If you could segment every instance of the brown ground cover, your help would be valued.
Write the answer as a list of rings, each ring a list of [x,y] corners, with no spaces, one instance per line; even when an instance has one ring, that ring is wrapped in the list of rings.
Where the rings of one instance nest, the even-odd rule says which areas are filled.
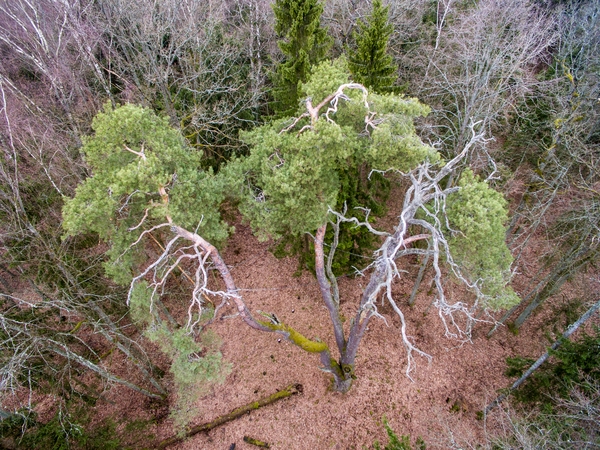
[[[257,448],[243,441],[245,435],[267,442],[272,449],[369,449],[375,440],[387,442],[382,422],[385,418],[398,435],[410,435],[413,442],[421,436],[429,448],[471,448],[498,430],[494,414],[486,421],[478,420],[477,413],[512,381],[503,376],[506,357],[519,355],[537,358],[548,344],[548,340],[564,330],[566,323],[552,325],[553,311],[573,297],[585,298],[590,289],[599,290],[585,282],[590,276],[579,277],[569,285],[568,294],[557,296],[549,307],[526,323],[518,336],[503,327],[489,340],[485,335],[492,325],[483,323],[476,326],[471,343],[463,343],[444,337],[444,328],[435,308],[430,306],[434,293],[427,293],[430,283],[426,276],[413,308],[406,305],[418,268],[414,261],[407,260],[402,268],[408,271],[394,289],[406,316],[409,335],[418,347],[433,357],[431,363],[419,356],[410,380],[405,373],[407,361],[398,326],[400,322],[391,309],[382,306],[380,311],[387,321],[373,319],[360,347],[356,365],[356,380],[349,393],[341,394],[330,391],[328,375],[320,370],[318,356],[307,353],[273,333],[262,333],[247,327],[234,313],[233,305],[220,311],[220,318],[210,327],[223,339],[222,354],[233,367],[224,384],[215,386],[198,403],[198,414],[189,425],[201,424],[293,383],[302,383],[303,393],[258,410],[206,433],[201,433],[169,448],[178,449],[229,449],[234,442],[238,450]],[[276,259],[270,250],[272,243],[259,243],[247,225],[238,222],[233,236],[223,254],[251,311],[270,311],[308,337],[318,337],[334,348],[332,329],[314,276],[306,270],[297,277],[298,262],[294,257]],[[107,418],[114,420],[130,444],[150,447],[175,433],[167,408],[121,386],[112,385],[96,407],[96,424]],[[340,279],[341,311],[348,320],[352,317],[367,279],[344,277]],[[522,270],[512,283],[519,294],[526,293],[543,249],[530,244]],[[106,361],[116,373],[133,375],[124,357],[113,351]],[[139,419],[146,421],[142,431],[128,432],[125,424]],[[41,418],[52,414],[52,401],[40,399]],[[448,285],[451,297],[458,298],[466,293],[459,288]],[[156,349],[155,362],[167,367],[165,356]],[[169,305],[184,315],[188,305]],[[383,221],[389,224],[393,218],[393,210]]]
[[[302,383],[303,393],[257,411],[208,433],[194,436],[172,448],[185,449],[228,449],[233,442],[237,449],[257,448],[241,441],[246,434],[269,443],[273,449],[347,449],[369,447],[376,439],[386,442],[382,421],[384,417],[397,433],[423,438],[429,448],[457,448],[481,443],[494,427],[491,421],[478,420],[476,414],[497,395],[497,390],[511,383],[504,375],[506,357],[520,355],[535,357],[542,353],[548,341],[544,336],[546,317],[542,314],[527,324],[517,337],[504,328],[490,339],[484,337],[491,325],[481,324],[475,329],[472,343],[462,343],[444,337],[444,329],[436,310],[429,306],[433,297],[422,289],[413,308],[405,307],[409,333],[418,347],[432,356],[432,363],[421,357],[410,381],[406,374],[406,354],[400,338],[399,321],[391,309],[380,309],[387,322],[373,320],[359,351],[356,367],[357,380],[348,394],[330,392],[328,375],[319,370],[318,357],[305,352],[275,335],[251,330],[238,317],[221,320],[212,327],[223,339],[222,353],[234,368],[225,383],[199,402],[200,415],[194,420],[194,425],[206,422],[237,407],[269,394],[292,383]],[[251,310],[274,312],[282,320],[310,337],[319,337],[334,348],[331,327],[314,276],[306,271],[299,277],[293,275],[298,266],[295,258],[276,259],[269,250],[270,243],[259,243],[246,225],[237,224],[235,234],[224,254]],[[361,278],[341,278],[340,283],[342,315],[352,318],[366,280]],[[416,267],[406,266],[409,272],[396,288],[400,298],[407,298],[412,288]],[[517,291],[526,290],[527,277],[522,275],[514,282]],[[167,423],[157,431],[160,438],[172,432]],[[465,295],[456,287],[451,295]],[[222,315],[234,313],[232,307]]]

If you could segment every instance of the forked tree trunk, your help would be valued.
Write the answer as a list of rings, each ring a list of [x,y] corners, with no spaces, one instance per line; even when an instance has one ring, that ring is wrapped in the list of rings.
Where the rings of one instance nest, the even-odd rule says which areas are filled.
[[[332,295],[332,286],[336,287],[335,291],[337,292],[337,283],[331,271],[327,270],[330,274],[331,280],[327,275],[325,266],[324,249],[324,241],[327,223],[318,229],[315,238],[315,265],[316,275],[324,302],[329,312],[331,321],[333,325],[336,342],[340,356],[339,362],[330,358],[328,363],[324,360],[326,356],[322,355],[322,361],[325,367],[333,376],[332,390],[344,393],[350,389],[355,378],[354,371],[357,350],[371,316],[370,312],[364,315],[361,307],[353,321],[350,331],[346,340],[339,311],[339,305]],[[370,296],[374,288],[378,283],[372,281],[378,277],[374,276],[364,292],[360,305]],[[332,247],[330,254],[336,250]],[[328,261],[329,265],[332,257]]]

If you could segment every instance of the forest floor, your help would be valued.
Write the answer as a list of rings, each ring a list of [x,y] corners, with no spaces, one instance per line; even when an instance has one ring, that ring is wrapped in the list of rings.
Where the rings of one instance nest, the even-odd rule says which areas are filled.
[[[400,336],[399,319],[390,307],[382,306],[379,311],[387,321],[373,319],[361,344],[356,363],[356,380],[347,394],[334,393],[329,389],[330,377],[320,369],[318,355],[310,354],[282,339],[280,335],[256,331],[245,325],[238,316],[216,321],[211,327],[224,341],[221,350],[225,360],[232,364],[232,369],[223,384],[213,386],[210,393],[198,401],[198,412],[189,425],[206,423],[234,409],[296,383],[303,385],[303,393],[264,407],[206,433],[201,433],[169,448],[178,449],[229,449],[234,442],[237,450],[258,448],[242,441],[245,435],[269,443],[271,449],[370,449],[374,441],[387,442],[383,422],[384,418],[398,435],[409,435],[413,444],[420,436],[429,448],[474,448],[502,430],[502,407],[483,420],[476,415],[496,396],[499,389],[509,386],[512,381],[504,376],[506,357],[519,356],[537,358],[566,327],[566,319],[555,313],[574,297],[585,298],[585,282],[571,282],[569,297],[556,300],[524,325],[517,336],[504,326],[490,338],[485,338],[492,324],[482,322],[475,327],[471,342],[459,342],[445,336],[443,323],[431,303],[434,294],[429,292],[430,280],[425,278],[413,308],[406,301],[412,289],[418,267],[413,260],[403,267],[407,272],[394,288],[407,320],[407,333],[418,348],[432,356],[431,362],[417,355],[412,380],[406,376],[407,356]],[[249,226],[238,222],[233,236],[223,254],[250,310],[274,313],[283,321],[309,337],[319,337],[335,349],[331,325],[314,276],[306,270],[297,277],[298,261],[296,257],[277,259],[271,252],[272,243],[257,241]],[[347,319],[353,317],[367,279],[343,277],[339,280],[342,315]],[[516,275],[513,285],[518,294],[526,293],[539,262],[536,246],[530,246],[532,253],[524,257],[526,270]],[[140,400],[119,388],[109,396],[118,395],[117,408],[130,416],[125,398],[131,395],[130,408],[139,409]],[[169,418],[152,427],[155,443],[176,433]],[[390,214],[381,221],[389,224],[394,215],[394,203],[400,203],[399,191],[392,191]],[[447,287],[451,298],[461,298],[465,291],[449,283]],[[234,307],[220,311],[219,316],[234,315]]]
[[[330,377],[320,369],[318,355],[308,353],[272,333],[259,332],[246,326],[239,317],[219,319],[209,327],[224,340],[220,351],[233,368],[223,384],[212,386],[209,393],[198,401],[198,412],[189,425],[202,424],[296,382],[303,386],[303,393],[259,409],[206,433],[198,434],[168,448],[228,450],[234,442],[237,450],[258,448],[243,441],[245,435],[269,443],[272,449],[298,450],[313,449],[370,449],[374,441],[388,442],[383,425],[384,418],[398,435],[409,435],[413,444],[420,436],[429,449],[473,448],[501,430],[502,408],[483,421],[476,415],[512,381],[504,376],[506,357],[519,355],[536,359],[566,327],[566,320],[555,312],[570,300],[560,297],[525,324],[517,336],[504,326],[489,339],[485,338],[492,324],[482,322],[475,327],[471,342],[460,342],[444,336],[444,326],[432,302],[434,294],[429,292],[430,280],[426,276],[413,307],[406,305],[419,266],[408,260],[402,268],[407,271],[393,290],[407,320],[407,333],[418,348],[432,356],[431,362],[417,355],[412,380],[406,376],[407,356],[401,339],[398,316],[386,305],[378,310],[386,320],[373,319],[361,344],[356,362],[356,379],[348,394],[335,393],[329,389]],[[277,259],[271,252],[272,243],[257,241],[248,225],[238,222],[233,236],[223,254],[250,310],[270,312],[308,337],[319,337],[335,349],[331,325],[314,276],[306,270],[297,277],[298,261],[296,257]],[[147,448],[176,433],[166,410],[128,389],[113,385],[98,404],[96,421],[109,418],[119,424],[118,431]],[[348,325],[355,312],[366,278],[341,277],[339,281],[342,313]],[[538,262],[536,254],[524,255],[530,268],[516,275],[513,285],[518,294],[526,293]],[[569,286],[570,297],[585,298],[587,284],[576,279]],[[128,370],[123,357],[114,352],[110,359],[113,370]],[[125,428],[125,423],[145,418],[142,435]],[[447,289],[453,300],[466,295],[463,290],[449,283]],[[220,311],[219,317],[234,315],[234,307],[230,306]],[[394,207],[381,223],[391,223]],[[188,305],[179,305],[182,318]],[[156,359],[165,361],[158,349]]]

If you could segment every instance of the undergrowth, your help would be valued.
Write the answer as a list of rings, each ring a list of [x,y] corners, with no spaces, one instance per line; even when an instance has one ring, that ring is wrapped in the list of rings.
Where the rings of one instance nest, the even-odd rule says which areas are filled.
[[[37,422],[37,415],[33,412],[23,412],[14,414],[0,422],[0,436],[14,442],[14,448],[25,450],[68,450],[73,449],[80,450],[114,450],[126,448],[116,430],[116,423],[109,419],[93,427],[89,427],[90,419],[82,408],[72,413],[60,410],[46,423]]]
[[[596,327],[591,334],[584,333],[577,341],[565,340],[557,350],[549,351],[553,359],[544,364],[526,380],[522,386],[514,392],[514,397],[518,402],[539,404],[545,411],[551,411],[557,397],[565,398],[572,388],[576,385],[585,387],[586,383],[593,382],[600,383],[600,328]],[[506,376],[513,377],[519,377],[535,362],[529,358],[516,357],[507,359],[507,365]]]
[[[386,430],[389,440],[388,444],[383,447],[383,450],[425,450],[427,446],[421,437],[417,437],[414,447],[411,443],[410,436],[406,435],[401,435],[399,438],[393,430],[392,430],[387,421],[384,420],[384,426]],[[379,442],[375,441],[373,445],[373,450],[382,450]]]

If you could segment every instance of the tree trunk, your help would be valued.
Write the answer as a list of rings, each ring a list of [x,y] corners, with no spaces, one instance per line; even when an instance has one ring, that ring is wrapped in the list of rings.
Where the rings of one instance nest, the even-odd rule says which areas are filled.
[[[136,385],[112,374],[100,366],[79,355],[72,351],[64,344],[52,341],[48,341],[48,348],[52,351],[68,359],[73,360],[79,364],[89,369],[105,379],[122,385],[127,387],[146,396],[160,400],[164,400],[166,395],[159,395],[151,392],[146,389]]]
[[[342,393],[346,393],[351,389],[354,378],[353,377],[354,367],[352,367],[348,373],[344,372],[342,368],[340,373],[334,373],[334,376],[332,385],[332,389],[337,392]],[[349,367],[348,365],[344,367]]]
[[[344,336],[343,327],[339,313],[339,308],[334,299],[331,292],[331,285],[325,272],[324,251],[324,241],[327,225],[325,224],[318,229],[315,238],[315,267],[316,275],[323,300],[329,312],[330,318],[333,325],[336,342],[340,354],[344,353],[346,346],[346,340]],[[328,258],[330,263],[333,258]]]
[[[425,258],[421,265],[412,291],[408,301],[409,306],[413,306],[415,299],[417,293],[421,283],[430,258],[429,252],[425,257]]]
[[[514,328],[519,329],[535,309],[539,306],[548,298],[558,291],[563,284],[567,279],[575,274],[592,260],[594,253],[589,246],[586,245],[575,254],[571,253],[570,257],[563,260],[552,270],[552,275],[548,277],[548,281],[545,285],[535,296],[514,322]]]
[[[585,267],[593,260],[596,254],[593,248],[587,245],[583,245],[580,249],[581,241],[572,248],[566,258],[561,259],[547,276],[543,278],[531,292],[518,304],[505,313],[502,317],[487,334],[488,338],[492,336],[499,327],[504,324],[515,311],[524,305],[526,305],[524,309],[514,322],[514,328],[519,329],[535,310],[547,299],[556,293],[568,278],[572,276]],[[590,235],[588,234],[582,238],[584,239]]]

